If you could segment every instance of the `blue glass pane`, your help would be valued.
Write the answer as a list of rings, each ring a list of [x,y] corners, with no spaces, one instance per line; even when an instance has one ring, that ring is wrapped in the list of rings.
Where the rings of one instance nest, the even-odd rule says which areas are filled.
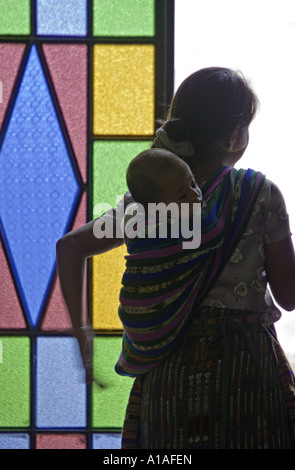
[[[7,449],[5,450],[12,449],[29,449],[30,447],[30,441],[29,436],[28,434],[10,433],[0,433],[0,449],[2,450]]]
[[[54,428],[69,427],[73,428],[86,426],[86,396],[85,373],[81,359],[78,343],[75,338],[63,337],[59,338],[55,337],[39,337],[37,340],[37,361],[36,384],[36,425],[40,428],[52,427]]]
[[[92,439],[92,448],[95,449],[121,449],[121,434],[117,433],[96,433],[98,434],[93,434]]]
[[[0,153],[0,213],[3,236],[25,310],[29,321],[34,327],[37,323],[55,270],[57,240],[67,231],[80,190],[70,159],[35,46],[31,50],[28,62]]]
[[[76,36],[85,36],[87,33],[87,0],[37,0],[37,34],[40,35]]]

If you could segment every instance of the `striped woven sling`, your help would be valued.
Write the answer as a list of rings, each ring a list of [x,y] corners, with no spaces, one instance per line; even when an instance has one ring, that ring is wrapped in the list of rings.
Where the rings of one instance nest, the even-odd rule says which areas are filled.
[[[202,186],[204,205],[201,218],[201,245],[195,249],[184,249],[182,245],[183,238],[138,238],[127,240],[126,270],[123,276],[120,296],[119,315],[124,328],[121,353],[115,369],[118,374],[135,377],[146,373],[166,358],[177,347],[188,327],[197,306],[208,292],[226,264],[245,230],[258,194],[265,179],[264,175],[253,170],[237,170],[224,165]]]

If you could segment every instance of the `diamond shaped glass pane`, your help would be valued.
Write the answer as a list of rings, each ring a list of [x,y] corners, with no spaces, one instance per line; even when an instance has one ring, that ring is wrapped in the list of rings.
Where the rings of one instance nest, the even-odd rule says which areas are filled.
[[[78,182],[72,166],[54,106],[35,46],[32,46],[26,68],[0,154],[0,211],[3,236],[19,291],[28,320],[34,327],[37,323],[55,270],[55,248],[57,240],[67,231],[80,190]]]

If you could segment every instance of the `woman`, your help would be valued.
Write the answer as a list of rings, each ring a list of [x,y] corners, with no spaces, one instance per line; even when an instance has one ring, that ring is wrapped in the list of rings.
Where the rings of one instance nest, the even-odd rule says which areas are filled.
[[[276,338],[272,324],[281,316],[265,287],[268,281],[277,304],[287,310],[295,309],[295,257],[283,198],[277,187],[257,172],[238,172],[231,169],[244,153],[248,143],[248,129],[257,109],[257,99],[244,78],[231,70],[220,68],[207,68],[199,71],[187,78],[179,88],[173,100],[166,121],[156,133],[155,146],[166,148],[185,160],[202,190],[204,199],[201,250],[205,239],[207,245],[199,264],[194,266],[196,277],[200,266],[198,281],[184,295],[184,303],[188,293],[193,298],[169,344],[168,350],[160,346],[160,360],[154,362],[153,367],[136,378],[126,415],[123,437],[123,447],[162,448],[292,448],[294,443],[295,413],[294,377]],[[86,330],[81,327],[81,306],[83,269],[86,258],[109,250],[121,244],[122,238],[98,239],[93,236],[94,221],[64,237],[57,243],[57,255],[61,285],[86,367],[88,359],[84,349],[87,342]],[[119,363],[116,370],[123,373],[127,362],[126,349],[133,347],[125,330],[125,364]],[[113,223],[111,213],[101,219]],[[125,289],[120,298],[126,300]]]

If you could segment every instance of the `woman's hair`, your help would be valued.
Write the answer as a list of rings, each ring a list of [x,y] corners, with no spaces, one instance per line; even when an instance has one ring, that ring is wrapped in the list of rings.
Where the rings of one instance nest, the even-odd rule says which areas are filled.
[[[192,144],[198,157],[203,158],[210,158],[225,150],[232,132],[236,129],[248,127],[255,115],[258,105],[258,99],[248,83],[241,73],[226,68],[210,67],[198,71],[189,76],[179,87],[173,99],[167,116],[167,120],[164,124],[164,128],[171,139],[177,142],[189,140]]]
[[[162,185],[162,178],[166,172],[175,169],[176,165],[179,161],[179,157],[168,151],[163,149],[157,149],[153,148],[142,152],[131,161],[127,169],[126,178],[128,188],[135,202],[142,204],[144,208],[147,208],[148,203],[160,203],[163,190]]]

